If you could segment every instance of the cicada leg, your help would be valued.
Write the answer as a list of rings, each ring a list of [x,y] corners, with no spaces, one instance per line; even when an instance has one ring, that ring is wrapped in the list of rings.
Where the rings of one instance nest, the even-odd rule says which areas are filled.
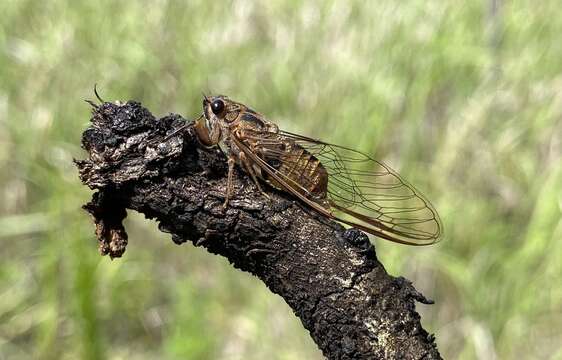
[[[247,171],[250,175],[258,189],[266,198],[270,199],[270,197],[267,193],[263,191],[253,168],[249,162],[246,156],[242,151],[239,155],[242,164],[243,164]]]
[[[227,162],[228,164],[228,168],[227,185],[225,201],[223,205],[223,209],[226,209],[228,205],[229,200],[231,196],[233,184],[232,186],[232,179],[235,162],[235,159],[233,155],[230,155]]]
[[[205,125],[203,118],[204,117],[200,117],[195,123],[193,127],[196,133],[199,140],[203,145],[208,147],[213,146],[218,144],[220,139],[221,133],[220,126],[217,122],[213,124],[210,130]],[[229,155],[227,163],[228,163],[228,169],[227,186],[225,200],[223,204],[223,210],[227,208],[232,192],[232,179],[235,161],[235,157],[233,155]]]

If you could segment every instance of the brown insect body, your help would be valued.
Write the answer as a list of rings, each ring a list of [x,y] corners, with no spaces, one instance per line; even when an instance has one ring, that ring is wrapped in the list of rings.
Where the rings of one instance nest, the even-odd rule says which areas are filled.
[[[278,189],[288,192],[323,215],[351,225],[387,240],[410,245],[426,245],[436,242],[440,236],[442,227],[435,209],[417,190],[386,165],[371,158],[360,152],[279,130],[276,125],[243,104],[231,100],[224,96],[203,97],[203,114],[194,126],[202,143],[208,146],[218,145],[227,156],[229,168],[225,208],[231,196],[233,167],[236,162],[251,176],[260,191],[267,196],[260,186],[259,179]],[[334,210],[341,212],[344,216],[335,215]]]
[[[236,134],[237,138],[274,169],[291,180],[289,184],[292,189],[327,207],[329,206],[326,200],[328,181],[328,174],[322,163],[309,152],[293,140],[280,135],[278,126],[266,120],[263,116],[242,104],[234,102],[222,96],[213,98],[228,101],[223,120],[211,116],[210,101],[204,101],[205,112],[206,128],[220,127],[221,134],[218,141],[219,146],[227,156],[233,156],[237,163],[244,169],[244,154],[232,140],[232,134]],[[265,181],[272,186],[280,190],[287,190],[281,184],[260,167],[253,164],[252,169],[257,177]]]

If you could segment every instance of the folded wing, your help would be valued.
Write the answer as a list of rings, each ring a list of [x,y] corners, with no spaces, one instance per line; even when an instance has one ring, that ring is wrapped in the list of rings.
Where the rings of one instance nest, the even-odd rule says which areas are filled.
[[[388,240],[409,245],[428,245],[437,242],[442,234],[442,225],[436,210],[422,194],[387,165],[371,158],[366,154],[347,148],[323,142],[288,132],[270,133],[256,133],[250,135],[255,139],[261,139],[253,149],[246,145],[242,139],[235,139],[236,143],[247,156],[286,190],[290,192],[322,214]],[[309,183],[311,179],[297,179],[293,176],[287,176],[271,165],[271,158],[276,156],[289,167],[292,160],[302,168],[303,155],[295,156],[293,160],[280,150],[288,145],[301,147],[314,157],[319,160],[328,173],[328,184],[326,198],[319,198],[313,194],[307,194],[306,186],[299,187],[299,183],[304,184]],[[307,172],[302,172],[305,177]],[[267,154],[267,160],[263,154]]]

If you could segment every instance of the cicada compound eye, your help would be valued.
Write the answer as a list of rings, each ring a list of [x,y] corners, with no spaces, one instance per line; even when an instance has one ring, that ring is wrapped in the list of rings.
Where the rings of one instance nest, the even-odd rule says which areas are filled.
[[[212,101],[211,106],[212,112],[216,115],[218,115],[222,113],[225,107],[225,105],[223,101],[219,99]]]

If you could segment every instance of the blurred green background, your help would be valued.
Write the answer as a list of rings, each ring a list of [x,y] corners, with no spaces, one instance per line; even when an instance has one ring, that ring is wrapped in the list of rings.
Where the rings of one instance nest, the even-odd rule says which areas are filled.
[[[226,94],[255,108],[288,130],[358,148],[386,161],[427,194],[439,211],[446,229],[446,239],[437,245],[419,249],[377,241],[377,254],[392,274],[410,277],[418,289],[437,302],[432,306],[418,305],[425,329],[435,333],[439,348],[445,358],[476,359],[562,359],[562,19],[559,0],[502,2],[498,0],[469,1],[267,1],[260,5],[252,1],[46,1],[2,0],[0,10],[0,359],[322,359],[321,353],[285,303],[254,278],[231,268],[226,260],[186,244],[178,248],[150,222],[131,212],[126,224],[131,240],[124,258],[113,261],[99,256],[91,220],[80,207],[92,193],[80,183],[71,159],[86,156],[79,146],[81,132],[87,127],[91,108],[81,100],[92,97],[95,82],[105,99],[139,100],[159,117],[173,111],[190,118],[200,112],[201,92]]]

